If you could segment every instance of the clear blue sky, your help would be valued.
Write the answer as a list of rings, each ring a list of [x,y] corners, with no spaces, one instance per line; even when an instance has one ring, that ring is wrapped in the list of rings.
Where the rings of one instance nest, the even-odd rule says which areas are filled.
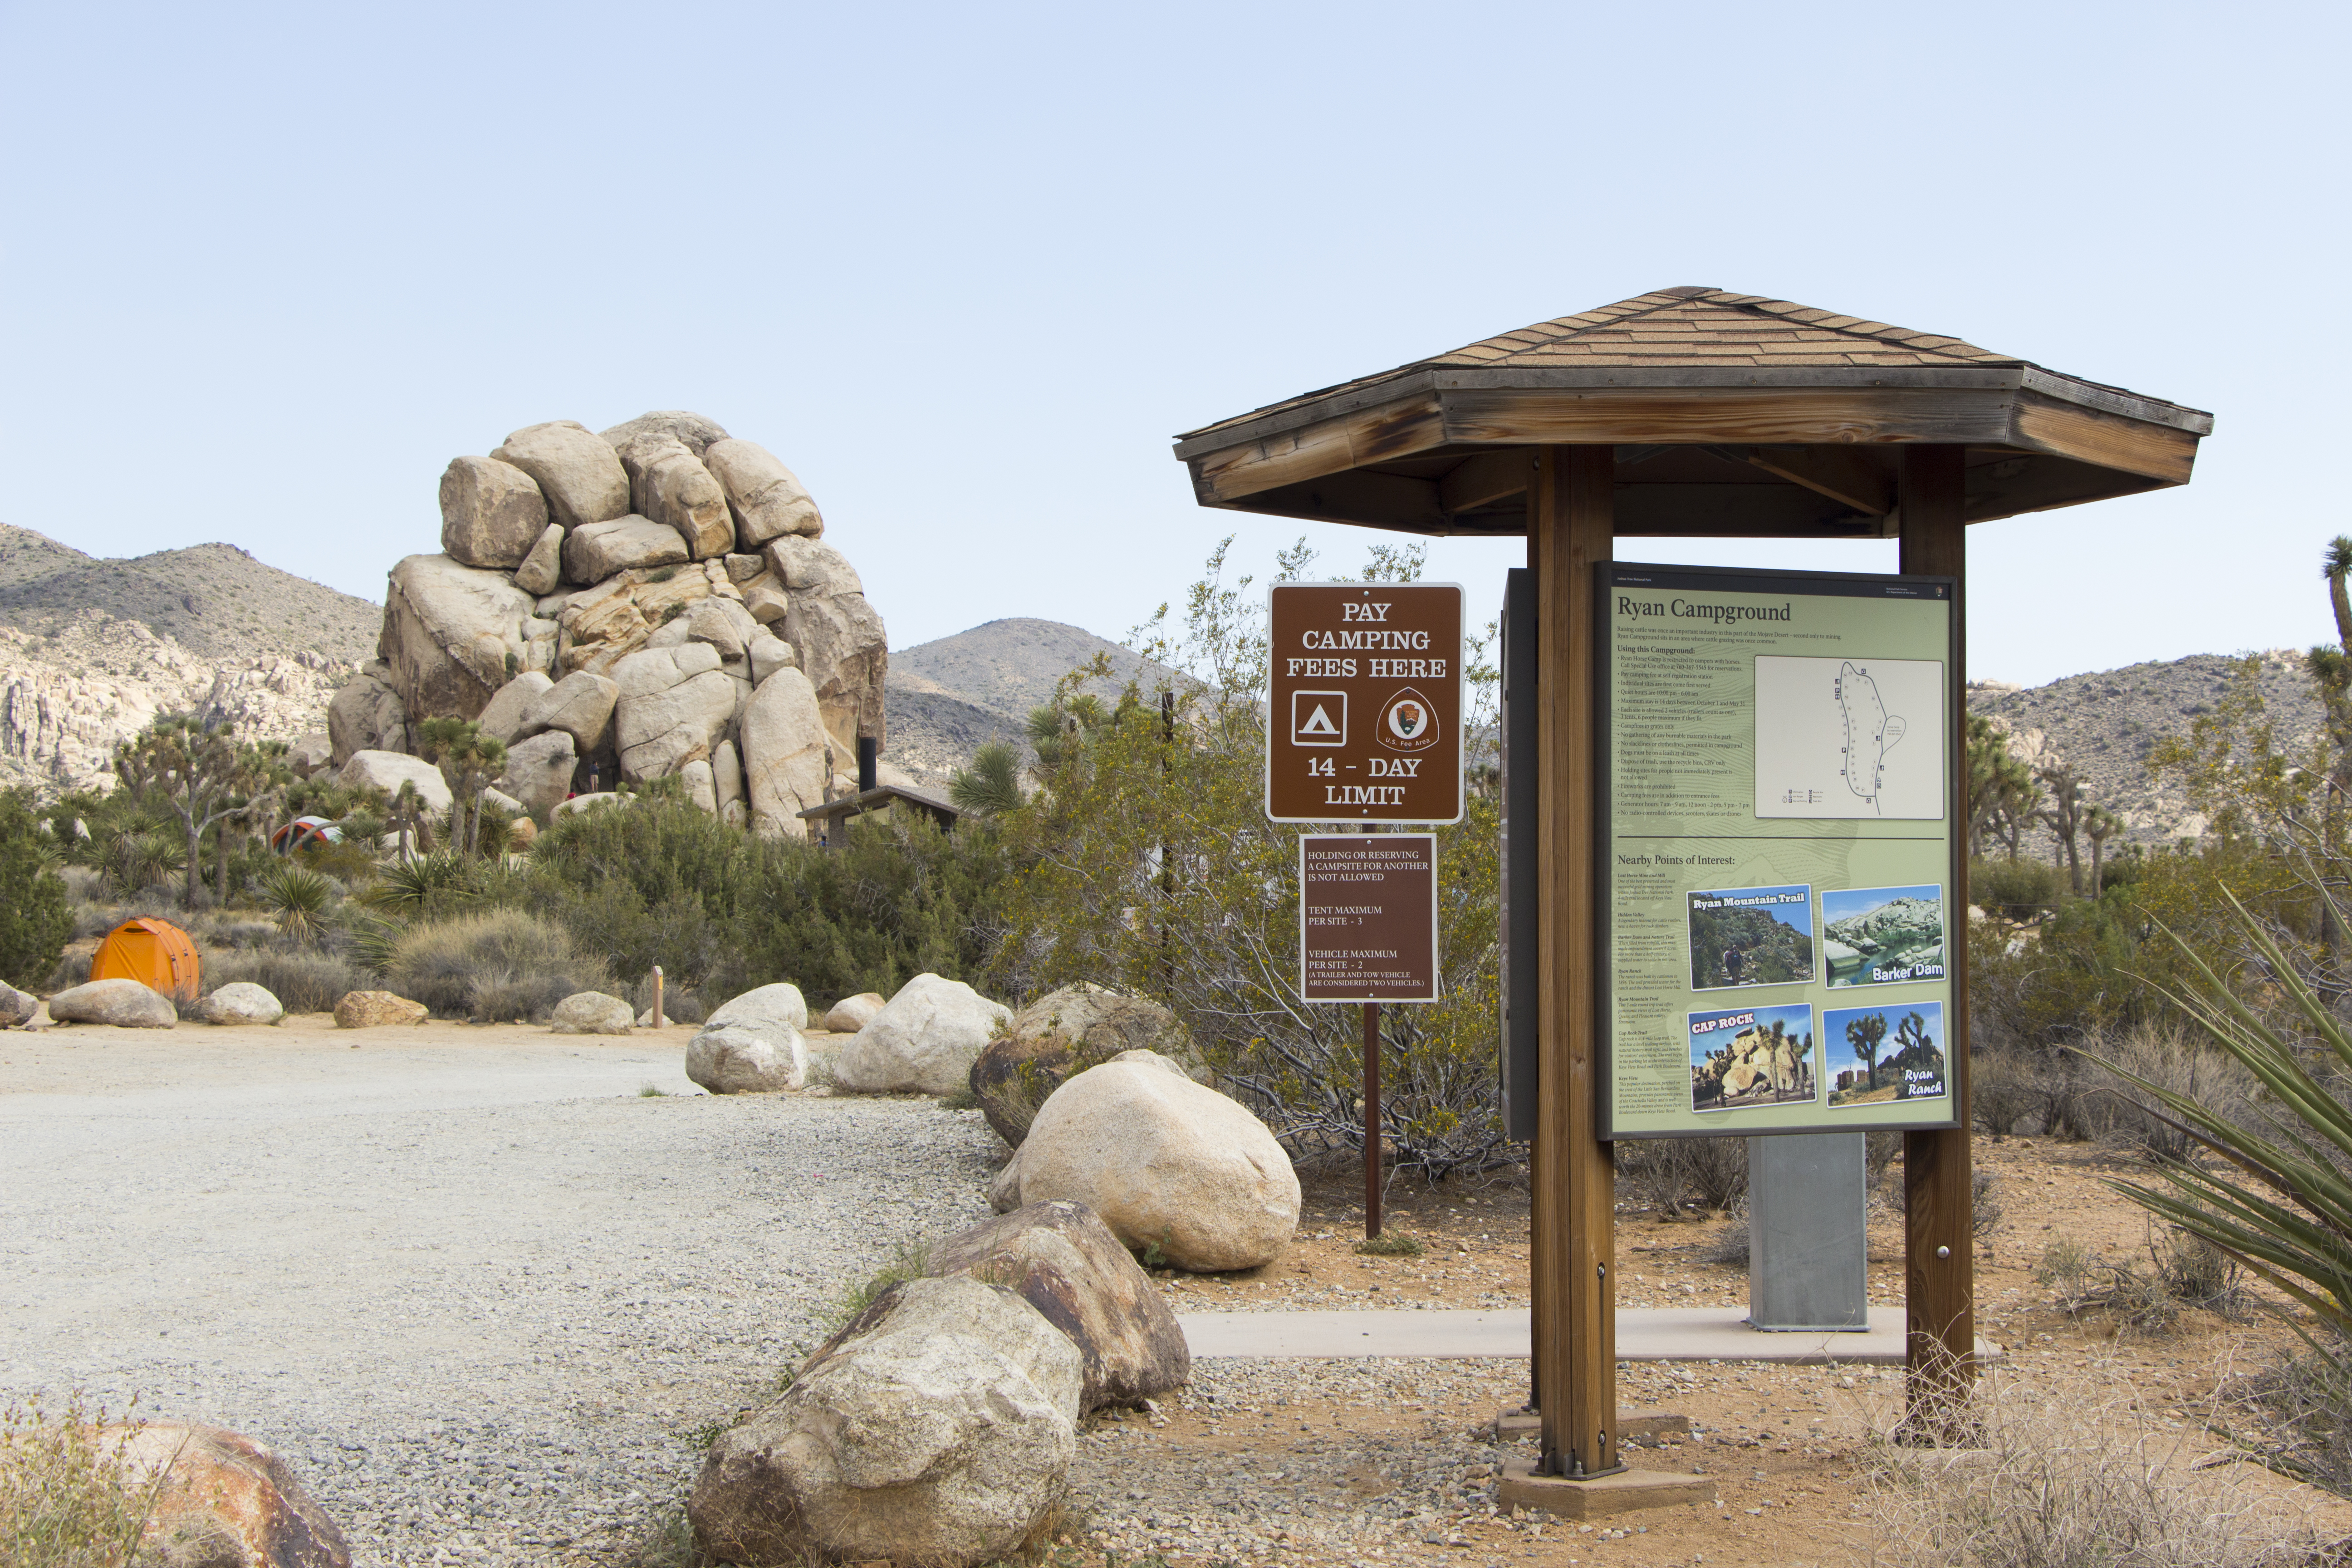
[[[1115,637],[1185,584],[1221,533],[1259,571],[1300,527],[1197,510],[1168,441],[1174,431],[1520,325],[1670,284],[1716,284],[1941,332],[2218,414],[2189,489],[1973,529],[1972,672],[2031,681],[2156,657],[2311,642],[2328,633],[2319,548],[2352,523],[2336,491],[2346,410],[2344,8],[2042,5],[2003,6],[1422,5],[1,7],[0,368],[0,518],[106,555],[217,540],[373,599],[395,559],[437,547],[436,479],[448,458],[551,417],[602,426],[653,407],[694,408],[772,447],[803,477],[902,647],[1002,616],[1066,619]],[[1433,566],[1491,607],[1515,544],[1443,543]],[[1891,545],[1837,544],[1795,559],[1891,571]],[[1702,542],[1677,555],[1750,565],[1790,557]],[[1319,528],[1330,563],[1358,561],[1365,535]]]

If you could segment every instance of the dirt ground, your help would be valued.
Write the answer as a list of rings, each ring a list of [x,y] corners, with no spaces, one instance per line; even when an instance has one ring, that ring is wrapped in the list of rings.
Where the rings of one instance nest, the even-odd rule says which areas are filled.
[[[1538,1514],[1492,1515],[1490,1473],[1460,1477],[1461,1508],[1434,1530],[1402,1530],[1381,1561],[1795,1566],[1868,1560],[1874,1535],[1856,1463],[1868,1434],[1888,1432],[1903,1410],[1902,1369],[1706,1363],[1622,1365],[1620,1408],[1686,1415],[1696,1435],[1628,1456],[1640,1466],[1714,1477],[1721,1502],[1645,1510],[1581,1525]],[[1979,1333],[2003,1349],[1996,1376],[2010,1388],[2123,1421],[2162,1443],[2178,1435],[2177,1463],[2192,1464],[2226,1447],[2202,1424],[2219,1384],[2260,1367],[2293,1337],[2274,1313],[2231,1320],[2192,1310],[2167,1335],[2125,1331],[2101,1316],[2069,1317],[2033,1273],[2051,1242],[2067,1238],[2109,1258],[2145,1258],[2149,1234],[2138,1210],[2102,1184],[2140,1172],[2135,1157],[2095,1145],[1979,1138],[1977,1163],[1993,1173],[2000,1218],[1979,1242]],[[1342,1170],[1311,1182],[1299,1242],[1268,1267],[1226,1277],[1161,1276],[1162,1288],[1178,1311],[1524,1305],[1528,1281],[1528,1195],[1516,1183],[1391,1186],[1384,1227],[1423,1241],[1422,1257],[1359,1256],[1362,1215],[1359,1180]],[[1191,1390],[1166,1403],[1160,1419],[1125,1418],[1139,1467],[1159,1447],[1171,1464],[1201,1449],[1233,1460],[1297,1453],[1303,1432],[1435,1441],[1484,1430],[1500,1406],[1525,1398],[1525,1362],[1474,1363],[1451,1394],[1395,1408],[1295,1395],[1278,1407],[1237,1409]],[[1622,1306],[1745,1303],[1746,1264],[1706,1260],[1727,1220],[1672,1220],[1621,1209],[1617,1242]],[[2272,1498],[2325,1536],[2352,1534],[2352,1507],[2244,1465],[2231,1467],[2232,1486]],[[1869,1271],[1872,1301],[1902,1302],[1901,1213],[1885,1201],[1873,1202]],[[1277,1545],[1269,1561],[1339,1563],[1365,1555],[1326,1552],[1304,1536]],[[1186,1550],[1174,1528],[1152,1545],[1172,1564],[1241,1560]],[[1385,1483],[1380,1474],[1328,1476],[1333,1497]],[[1099,1563],[1099,1552],[1064,1550],[1060,1563]],[[1899,1163],[1884,1191],[1899,1206]]]

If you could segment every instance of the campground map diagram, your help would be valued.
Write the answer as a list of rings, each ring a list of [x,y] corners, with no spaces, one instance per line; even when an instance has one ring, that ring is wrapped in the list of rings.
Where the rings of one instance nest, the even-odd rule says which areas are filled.
[[[1897,744],[1906,732],[1906,722],[1902,716],[1889,714],[1877,685],[1870,675],[1850,662],[1842,662],[1833,688],[1843,718],[1844,736],[1843,773],[1849,791],[1878,808],[1878,799],[1885,774],[1885,752]]]
[[[1944,811],[1943,679],[1941,661],[1757,655],[1754,658],[1755,816],[1759,818],[1937,820]]]

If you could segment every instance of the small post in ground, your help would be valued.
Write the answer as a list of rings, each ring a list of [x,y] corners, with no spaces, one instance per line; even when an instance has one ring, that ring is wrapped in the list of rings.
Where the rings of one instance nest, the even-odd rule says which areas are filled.
[[[653,986],[652,1026],[656,1029],[664,1027],[663,999],[663,970],[657,963],[652,971]]]

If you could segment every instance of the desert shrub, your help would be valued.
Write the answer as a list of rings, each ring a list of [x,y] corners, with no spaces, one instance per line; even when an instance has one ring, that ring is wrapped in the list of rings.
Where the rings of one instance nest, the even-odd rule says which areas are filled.
[[[494,909],[453,916],[412,926],[394,940],[384,974],[394,989],[442,1016],[469,1016],[489,1021],[537,1016],[565,996],[582,991],[610,989],[610,982],[601,963],[576,955],[565,928],[522,910]]]
[[[2243,1315],[2248,1300],[2242,1270],[2233,1259],[2203,1238],[2176,1227],[2150,1225],[2142,1258],[2129,1254],[2110,1258],[2068,1236],[2049,1242],[2033,1271],[2034,1282],[2052,1291],[2054,1305],[2071,1316],[2096,1316],[2113,1322],[2117,1329],[2163,1336],[2179,1329],[2184,1309],[2198,1309],[2233,1318]]]
[[[146,1479],[126,1458],[133,1426],[109,1430],[106,1411],[87,1409],[77,1394],[61,1414],[51,1417],[37,1402],[10,1404],[0,1414],[0,1561],[14,1568],[130,1568],[163,1478]]]
[[[1966,1452],[1875,1439],[1863,1450],[1861,1512],[1869,1531],[1864,1560],[1876,1568],[2283,1568],[2323,1561],[2299,1511],[2245,1488],[2227,1468],[2197,1468],[2180,1452],[2180,1437],[2133,1405],[2128,1394],[2087,1401],[2078,1387],[2036,1392],[1996,1375],[1983,1380],[1965,1422]]]
[[[53,971],[74,924],[64,882],[52,863],[57,849],[52,835],[43,831],[24,791],[0,791],[0,979],[19,986],[35,984]]]
[[[94,959],[94,952],[64,953],[47,977],[46,989],[52,993],[80,985],[88,981]]]
[[[282,861],[256,880],[256,895],[262,907],[272,914],[278,931],[299,946],[314,942],[324,928],[327,914],[337,895],[337,885],[327,876],[304,865]]]
[[[2165,1110],[2164,1095],[2188,1096],[2231,1121],[2242,1121],[2252,1112],[2258,1086],[2252,1075],[2233,1058],[2174,1028],[2148,1025],[2084,1045],[2082,1094],[2087,1101],[2077,1118],[2095,1135],[2138,1148],[2162,1160],[2188,1159],[2196,1146],[2191,1131]]]
[[[2036,921],[2059,904],[2063,879],[2058,868],[2032,858],[1984,858],[1972,860],[1969,869],[1969,891],[1971,903],[2015,921]]]
[[[377,871],[374,880],[362,896],[364,902],[400,919],[420,919],[450,912],[474,898],[477,870],[465,858],[445,850],[399,857]]]
[[[1980,1237],[1990,1234],[2003,1223],[2005,1216],[2005,1205],[2002,1200],[2000,1184],[1991,1171],[1982,1166],[1975,1166],[1971,1173],[1971,1210],[1972,1234]]]
[[[1727,1214],[1745,1197],[1748,1177],[1747,1140],[1735,1137],[1619,1141],[1614,1146],[1620,1193],[1669,1217],[1680,1217],[1687,1212],[1712,1211]]]
[[[870,989],[890,994],[919,972],[968,980],[980,979],[1002,929],[995,909],[1008,866],[993,833],[973,822],[944,833],[926,818],[854,821],[836,847],[745,834],[672,794],[657,792],[625,804],[564,816],[534,842],[530,862],[551,910],[569,926],[582,952],[596,953],[615,974],[641,978],[658,963],[676,989],[724,995],[778,979],[790,979],[812,995],[845,994]]]
[[[1076,980],[1108,984],[1166,1004],[1187,1028],[1223,1089],[1246,1103],[1301,1155],[1361,1150],[1361,1009],[1307,1001],[1298,992],[1299,836],[1313,827],[1267,821],[1262,805],[1268,645],[1263,599],[1244,582],[1223,584],[1222,547],[1188,596],[1181,626],[1139,635],[1139,651],[1184,676],[1160,693],[1132,684],[1108,704],[1080,689],[1108,668],[1074,672],[1030,734],[1039,752],[1039,787],[1021,805],[994,816],[1020,868],[1005,904],[1010,928],[994,969],[1001,989],[1021,998]],[[1496,1110],[1495,1032],[1499,999],[1499,812],[1487,756],[1474,755],[1464,821],[1437,829],[1441,1002],[1381,1010],[1382,1137],[1399,1164],[1431,1176],[1505,1163],[1512,1153]],[[1474,647],[1466,735],[1491,735],[1496,682]],[[1406,581],[1419,574],[1420,548],[1376,550],[1364,581]],[[1284,575],[1301,574],[1313,558],[1302,548],[1284,553]]]
[[[1696,1254],[1699,1261],[1720,1266],[1746,1267],[1751,1258],[1751,1226],[1744,1196],[1725,1212],[1727,1222],[1698,1247]]]
[[[2045,1099],[2039,1058],[2033,1054],[2013,1048],[1972,1051],[1970,1066],[1970,1100],[1975,1125],[1997,1138],[2009,1136],[2023,1128],[2038,1130]]]
[[[236,981],[255,984],[271,992],[289,1014],[331,1012],[341,996],[352,991],[374,988],[374,978],[341,957],[323,952],[291,952],[258,948],[205,952],[201,962],[201,979],[206,994]]]

